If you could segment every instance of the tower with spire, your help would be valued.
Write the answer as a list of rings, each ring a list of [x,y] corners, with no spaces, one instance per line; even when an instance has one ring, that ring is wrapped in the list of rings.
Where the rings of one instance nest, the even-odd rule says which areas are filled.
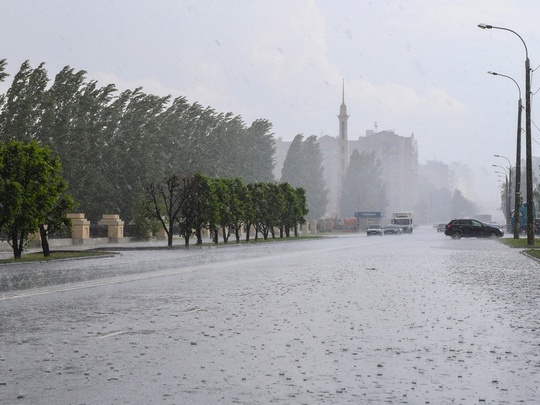
[[[342,90],[342,102],[340,108],[340,112],[338,116],[339,124],[339,134],[338,141],[340,161],[340,166],[339,170],[341,179],[342,180],[344,176],[348,166],[349,160],[349,153],[348,130],[348,121],[349,115],[347,115],[347,109],[344,98],[344,81],[343,79]]]
[[[347,108],[345,103],[344,88],[344,80],[343,78],[342,89],[342,102],[340,106],[340,112],[338,116],[339,125],[338,145],[338,158],[339,160],[337,174],[337,213],[339,209],[341,198],[343,181],[349,164],[349,152],[348,129],[348,120],[349,116],[347,113]]]

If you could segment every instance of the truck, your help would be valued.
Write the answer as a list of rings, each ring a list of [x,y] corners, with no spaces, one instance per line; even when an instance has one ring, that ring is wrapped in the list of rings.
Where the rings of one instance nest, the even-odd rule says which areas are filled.
[[[404,233],[412,233],[413,231],[413,216],[412,212],[393,212],[391,220],[391,224],[399,225],[402,229]]]

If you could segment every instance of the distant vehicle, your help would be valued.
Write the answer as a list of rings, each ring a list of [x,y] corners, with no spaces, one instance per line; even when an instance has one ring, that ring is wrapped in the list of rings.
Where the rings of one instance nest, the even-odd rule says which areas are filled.
[[[454,239],[459,239],[463,237],[501,237],[504,235],[504,231],[499,227],[489,225],[474,219],[455,219],[446,224],[445,235],[452,237]]]
[[[390,234],[402,234],[403,232],[401,226],[393,224],[389,224],[383,228],[383,231],[385,235]]]
[[[446,228],[446,223],[440,223],[436,225],[437,232],[444,232]]]
[[[398,225],[401,227],[404,233],[412,233],[413,231],[413,216],[412,212],[394,212],[392,215],[391,224]]]
[[[370,225],[369,225],[366,232],[367,232],[367,236],[376,235],[383,236],[384,232],[383,227],[380,225],[376,224],[372,224]]]

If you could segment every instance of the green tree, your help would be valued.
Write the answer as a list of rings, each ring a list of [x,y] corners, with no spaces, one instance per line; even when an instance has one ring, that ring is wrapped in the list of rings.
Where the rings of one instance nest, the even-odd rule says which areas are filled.
[[[230,229],[233,224],[232,207],[233,203],[232,198],[233,198],[232,191],[232,180],[226,179],[213,179],[212,181],[218,218],[218,222],[222,232],[223,243],[227,243],[230,235]]]
[[[45,223],[38,225],[41,240],[41,244],[44,257],[50,257],[50,248],[48,240],[49,235],[60,232],[64,232],[68,229],[70,229],[72,224],[71,219],[67,218],[67,213],[73,209],[75,205],[73,200],[70,195],[66,194],[64,191],[67,185],[63,179],[59,178],[58,177],[57,192],[61,193],[51,209],[45,214]]]
[[[56,212],[54,206],[58,206],[66,186],[60,175],[61,167],[59,159],[53,156],[49,148],[41,147],[35,140],[28,143],[13,141],[0,143],[0,207],[0,228],[7,236],[8,241],[13,250],[15,260],[20,258],[29,235],[38,231],[40,225],[46,224],[48,220],[61,220],[69,204]],[[55,227],[55,223],[51,222],[51,226]]]
[[[231,203],[230,208],[230,213],[231,225],[234,229],[236,242],[240,243],[240,232],[243,226],[246,224],[249,213],[248,204],[249,206],[249,196],[247,188],[243,183],[241,178],[236,178],[230,182],[229,186]]]
[[[310,136],[303,140],[303,135],[299,134],[294,139],[289,148],[282,170],[281,182],[285,182],[290,183],[292,187],[301,187],[305,189],[309,210],[309,218],[316,219],[323,217],[325,213],[328,200],[328,193],[324,179],[324,174],[323,157],[316,136]]]
[[[107,142],[108,147],[104,149],[108,181],[114,186],[107,198],[109,205],[109,212],[120,214],[127,221],[131,220],[138,196],[140,196],[145,185],[155,178],[161,178],[163,174],[159,169],[161,157],[160,151],[162,147],[156,137],[159,132],[161,115],[170,97],[159,97],[143,93],[141,89],[137,88],[133,91],[125,91],[120,95],[121,105],[115,105],[116,100],[112,107],[120,110],[119,120],[114,125],[115,129],[114,134]]]
[[[0,141],[15,140],[28,142],[35,139],[39,126],[39,122],[43,113],[45,90],[48,82],[47,73],[43,63],[33,70],[28,60],[21,65],[19,72],[15,75],[12,83],[6,94],[0,115]]]
[[[297,238],[298,234],[298,225],[302,225],[306,223],[306,217],[309,213],[309,209],[307,203],[307,199],[305,190],[301,187],[297,187],[295,190],[296,194],[296,201],[295,199],[296,204],[294,210],[295,215],[296,215],[294,227],[294,234]]]
[[[10,75],[6,73],[5,72],[5,68],[6,70],[7,63],[6,59],[0,59],[0,82],[2,82]],[[1,95],[0,96],[0,110],[3,107],[6,96],[3,94]]]
[[[298,185],[306,182],[304,166],[303,141],[303,135],[301,134],[296,135],[288,149],[286,157],[282,168],[280,181],[284,183],[288,183],[292,185]]]
[[[388,205],[388,201],[386,193],[386,187],[382,179],[382,166],[380,160],[376,157],[374,152],[369,153],[365,152],[360,153],[355,149],[351,155],[349,164],[344,178],[341,202],[341,217],[353,217],[355,211],[384,211]]]
[[[111,154],[114,129],[116,122],[110,102],[115,91],[114,86],[98,87],[96,81],[86,82],[84,71],[75,72],[71,67],[67,66],[57,74],[53,83],[44,96],[43,113],[40,119],[37,136],[41,143],[50,146],[59,157],[62,163],[62,174],[68,185],[69,192],[79,204],[79,208],[93,222],[97,221],[103,213],[118,213],[116,200],[110,197],[121,194],[115,192],[117,188],[112,182],[110,162],[117,161]]]
[[[255,240],[258,240],[259,231],[263,234],[263,238],[267,239],[269,229],[265,228],[265,224],[269,222],[267,218],[268,214],[267,204],[268,192],[268,184],[263,182],[260,182],[247,185],[249,189],[250,202],[252,209],[250,223],[255,227]],[[249,241],[249,231],[245,239]]]
[[[143,241],[149,240],[151,236],[155,236],[161,227],[161,223],[154,217],[150,215],[145,207],[145,202],[144,198],[139,198],[136,205],[134,213],[132,219],[133,225],[132,229],[132,233],[134,240]]]
[[[258,188],[256,185],[257,183],[246,184],[246,202],[244,206],[244,225],[246,232],[245,241],[249,243],[252,228],[256,229],[255,230],[255,238],[257,238],[258,234],[256,226],[257,212]]]
[[[285,236],[290,237],[290,229],[294,228],[297,218],[296,212],[297,208],[297,194],[295,190],[291,187],[289,183],[282,183],[278,186],[283,199],[283,205],[282,209],[280,213],[279,224],[280,238],[283,238]]]
[[[188,247],[190,236],[195,233],[197,240],[196,244],[202,244],[202,230],[207,226],[212,230],[216,229],[219,218],[216,199],[213,182],[207,177],[198,173],[192,176],[183,178],[183,190],[182,207],[178,222],[180,226],[180,233],[184,236],[185,244]]]
[[[270,182],[274,180],[273,172],[274,168],[275,141],[272,130],[272,123],[265,119],[257,119],[245,130],[239,147],[240,155],[237,163],[242,164],[239,175],[245,184],[261,182]]]

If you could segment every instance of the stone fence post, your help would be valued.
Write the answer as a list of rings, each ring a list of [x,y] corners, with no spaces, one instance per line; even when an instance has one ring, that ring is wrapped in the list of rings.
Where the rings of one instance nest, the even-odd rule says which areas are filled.
[[[72,223],[72,227],[71,229],[73,244],[80,245],[85,244],[85,241],[88,241],[90,237],[90,222],[85,217],[84,213],[68,213],[67,217],[71,219]]]
[[[119,215],[115,214],[103,214],[102,219],[98,221],[98,225],[107,225],[107,229],[108,229],[107,233],[110,243],[118,243],[122,241],[124,237],[124,221],[119,218]]]

